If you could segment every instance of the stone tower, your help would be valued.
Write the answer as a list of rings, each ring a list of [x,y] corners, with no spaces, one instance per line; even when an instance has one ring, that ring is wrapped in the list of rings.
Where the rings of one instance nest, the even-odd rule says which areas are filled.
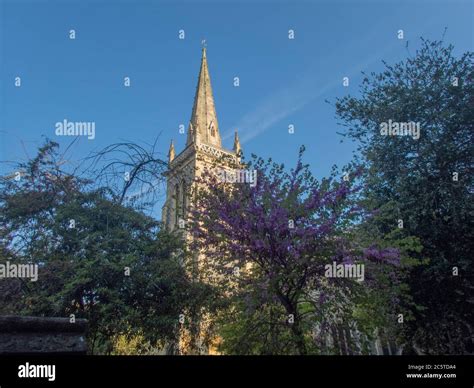
[[[167,175],[167,191],[166,200],[162,210],[162,220],[168,230],[172,231],[176,229],[185,228],[188,216],[188,210],[193,204],[191,197],[192,190],[197,184],[196,179],[207,169],[222,168],[228,170],[240,164],[241,145],[236,131],[233,150],[227,150],[223,148],[212,90],[205,48],[203,48],[201,64],[191,117],[189,123],[185,148],[177,155],[173,140],[171,143],[168,156],[169,160]],[[177,351],[182,354],[215,354],[214,346],[202,345],[210,318],[208,314],[202,312],[196,321],[196,330],[193,334],[185,330],[181,332],[179,344],[171,344],[172,352]],[[195,253],[193,268],[197,271],[193,275],[206,282],[201,276],[199,263],[206,259],[205,252]],[[190,236],[185,234],[184,238],[189,241]]]
[[[166,200],[162,210],[162,220],[170,231],[185,224],[187,216],[187,210],[191,203],[189,194],[197,176],[202,173],[205,167],[210,167],[227,159],[231,165],[240,162],[241,147],[236,131],[233,150],[227,150],[223,148],[212,90],[206,54],[205,46],[202,50],[201,64],[191,117],[188,127],[186,144],[184,150],[177,154],[173,142],[171,142],[169,153],[169,167],[167,175],[167,191]]]

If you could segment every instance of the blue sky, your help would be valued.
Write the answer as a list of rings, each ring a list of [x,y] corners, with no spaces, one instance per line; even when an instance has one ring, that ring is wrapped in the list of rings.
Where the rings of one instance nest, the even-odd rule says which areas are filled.
[[[245,154],[255,153],[292,166],[301,143],[307,147],[306,158],[317,178],[328,175],[333,164],[341,166],[350,160],[354,145],[348,142],[340,143],[341,138],[336,132],[341,130],[334,116],[334,107],[323,102],[349,93],[357,95],[362,72],[382,70],[381,60],[395,62],[407,57],[406,40],[410,41],[410,51],[414,52],[421,36],[430,39],[440,39],[446,26],[445,41],[454,44],[456,54],[473,49],[473,1],[437,1],[210,1],[22,1],[0,0],[0,160],[25,160],[47,136],[62,144],[70,143],[70,137],[56,138],[54,124],[65,119],[72,121],[95,121],[97,137],[92,141],[82,137],[67,157],[74,164],[89,152],[124,139],[151,142],[160,134],[159,148],[165,157],[171,138],[175,140],[178,153],[183,147],[186,138],[177,131],[181,123],[188,127],[199,68],[202,38],[207,40],[207,54],[221,133],[226,147],[231,149],[234,130],[238,128]],[[341,79],[347,75],[350,79],[350,87],[343,87]],[[123,87],[123,78],[131,77],[131,88]],[[405,40],[396,39],[399,28],[404,30]],[[288,40],[288,29],[295,30],[295,40]],[[240,87],[233,87],[233,77],[240,77]],[[14,85],[16,76],[21,76],[22,84],[19,88]],[[76,30],[76,40],[69,39],[70,29]],[[296,132],[290,136],[287,128],[292,123]],[[178,39],[178,32],[185,30],[185,40]]]

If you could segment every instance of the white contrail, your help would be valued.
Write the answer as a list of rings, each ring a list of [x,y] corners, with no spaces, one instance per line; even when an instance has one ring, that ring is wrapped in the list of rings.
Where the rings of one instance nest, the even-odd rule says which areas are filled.
[[[313,71],[292,85],[286,87],[274,93],[268,98],[260,102],[255,109],[244,115],[231,129],[224,134],[223,140],[230,138],[233,134],[235,127],[239,132],[241,143],[244,143],[252,139],[292,114],[304,107],[316,98],[320,97],[328,91],[338,86],[342,85],[342,78],[334,79],[322,85],[317,85],[317,81],[314,76]],[[350,77],[364,69],[370,64],[377,60],[381,60],[382,54],[393,49],[395,46],[395,43],[390,46],[386,46],[375,53],[365,61],[351,67],[350,71],[345,70],[344,75]]]

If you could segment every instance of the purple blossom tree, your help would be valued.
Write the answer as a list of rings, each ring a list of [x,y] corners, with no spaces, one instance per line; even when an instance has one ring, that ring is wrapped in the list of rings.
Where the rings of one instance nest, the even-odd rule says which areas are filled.
[[[254,157],[253,161],[245,166],[246,170],[257,171],[257,184],[223,182],[212,168],[205,171],[198,180],[194,194],[195,202],[191,209],[188,230],[190,238],[190,249],[196,259],[199,277],[208,280],[218,289],[222,298],[235,301],[246,311],[258,309],[269,303],[277,304],[283,314],[278,313],[271,318],[288,329],[290,346],[298,354],[308,354],[308,343],[314,336],[316,325],[320,339],[327,334],[326,329],[330,320],[330,310],[350,309],[352,298],[366,288],[377,287],[377,274],[383,268],[395,268],[400,263],[397,249],[380,249],[375,245],[361,246],[351,238],[353,228],[368,216],[357,203],[357,194],[360,188],[354,184],[357,172],[348,180],[325,179],[319,182],[312,176],[308,166],[302,163],[303,146],[297,160],[296,167],[287,172],[283,166]],[[328,266],[346,268],[357,264],[369,267],[363,282],[346,276],[328,276]]]

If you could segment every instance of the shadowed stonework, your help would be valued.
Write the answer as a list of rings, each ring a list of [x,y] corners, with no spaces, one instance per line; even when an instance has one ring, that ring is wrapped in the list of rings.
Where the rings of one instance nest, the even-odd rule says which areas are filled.
[[[50,354],[70,353],[79,354],[85,354],[87,350],[86,341],[87,320],[83,319],[77,319],[74,323],[70,323],[69,318],[22,317],[20,316],[0,316],[0,354],[31,354],[35,353]]]

